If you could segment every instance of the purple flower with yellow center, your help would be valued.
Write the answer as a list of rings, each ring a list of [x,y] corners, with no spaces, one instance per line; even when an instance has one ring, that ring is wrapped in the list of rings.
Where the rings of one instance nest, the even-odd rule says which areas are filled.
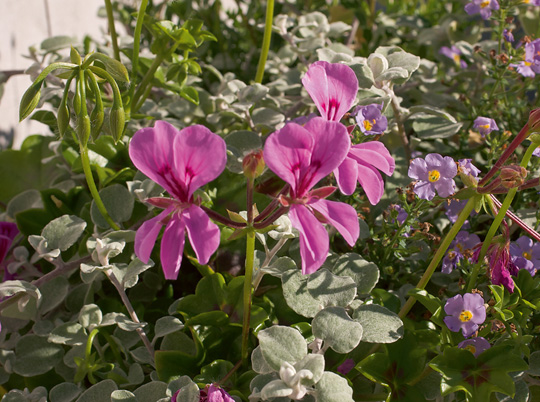
[[[523,0],[521,1],[525,4],[536,6],[540,6],[540,0]]]
[[[517,68],[517,72],[523,76],[532,78],[533,77],[540,72],[540,39],[537,39],[531,42],[530,42],[525,45],[525,55],[524,60],[517,64],[510,64],[510,66]]]
[[[476,332],[479,327],[486,319],[486,310],[484,306],[484,301],[481,295],[477,293],[467,293],[464,295],[457,295],[449,299],[446,303],[444,308],[447,315],[444,319],[444,322],[451,331],[458,332],[461,328],[463,336],[467,338]]]
[[[479,13],[482,19],[486,20],[490,18],[492,11],[499,9],[499,4],[497,0],[473,0],[465,6],[465,11],[470,15],[477,14]]]
[[[540,268],[540,243],[535,242],[527,236],[523,236],[510,244],[510,252],[513,264],[519,269],[526,269],[533,276]]]
[[[473,126],[473,128],[477,129],[479,133],[483,136],[487,135],[493,131],[498,131],[499,129],[494,119],[479,116],[475,120]]]
[[[354,111],[353,114],[360,129],[365,135],[373,135],[382,134],[386,130],[388,125],[386,116],[382,115],[383,104],[372,104],[364,106],[357,106]]]
[[[448,274],[464,259],[471,260],[473,255],[472,249],[480,243],[480,238],[475,234],[471,234],[466,231],[460,231],[456,236],[449,249],[442,263],[442,272]]]
[[[439,154],[434,153],[426,155],[425,159],[421,158],[415,158],[411,163],[408,172],[409,177],[418,180],[414,187],[414,191],[421,199],[431,200],[436,195],[435,191],[442,197],[448,197],[454,193],[455,189],[455,183],[453,179],[457,173],[457,167],[455,162],[450,156],[443,157]]]
[[[454,45],[453,44],[450,48],[446,46],[442,46],[439,51],[439,53],[453,60],[458,67],[459,65],[462,69],[467,67],[467,63],[463,60],[461,58],[461,50]]]
[[[475,337],[473,338],[467,339],[459,343],[458,346],[459,348],[468,350],[476,357],[486,350],[491,347],[490,343],[483,337]]]
[[[506,41],[512,43],[510,42],[514,42],[514,37],[511,30],[505,28],[503,31],[503,36]]]

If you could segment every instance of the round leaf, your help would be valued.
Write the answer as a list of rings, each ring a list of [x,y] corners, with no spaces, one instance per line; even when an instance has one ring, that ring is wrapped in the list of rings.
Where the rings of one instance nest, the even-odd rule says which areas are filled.
[[[259,332],[258,337],[260,344],[262,354],[264,359],[275,371],[279,371],[283,362],[287,362],[293,365],[304,358],[307,354],[307,345],[305,340],[297,330],[290,327],[280,326],[274,326]]]
[[[25,377],[30,377],[46,373],[50,370],[62,359],[63,353],[62,347],[58,345],[50,343],[44,338],[34,335],[26,335],[18,340],[16,347],[16,360],[14,366],[14,372]]]
[[[317,394],[317,402],[353,402],[352,396],[353,390],[348,384],[346,379],[332,372],[324,372],[324,373],[320,381],[316,384]]]
[[[374,263],[364,260],[360,255],[353,253],[347,253],[340,257],[333,267],[331,271],[336,275],[350,277],[354,280],[357,285],[358,294],[369,294],[379,280],[379,269]]]
[[[112,220],[116,222],[124,222],[130,219],[131,217],[134,205],[134,199],[127,188],[125,186],[118,184],[113,184],[113,185],[106,187],[99,192],[101,198]],[[91,212],[92,221],[101,228],[109,228],[109,224],[104,219],[94,201],[92,201]]]
[[[394,313],[382,306],[374,304],[364,304],[354,311],[353,318],[361,324],[363,329],[363,335],[362,340],[371,343],[391,343],[396,341],[402,337],[404,332],[403,323],[396,313]]]
[[[50,250],[59,249],[63,252],[76,243],[76,242],[82,234],[87,225],[85,221],[76,216],[68,215],[64,215],[53,220],[45,226],[41,234],[42,237],[46,239],[47,243],[47,246]]]
[[[328,307],[319,312],[314,318],[312,322],[312,328],[314,336],[324,340],[325,345],[329,345],[332,349],[338,353],[347,353],[353,350],[360,342],[362,338],[363,328],[360,324],[349,317],[344,308],[340,307]]]

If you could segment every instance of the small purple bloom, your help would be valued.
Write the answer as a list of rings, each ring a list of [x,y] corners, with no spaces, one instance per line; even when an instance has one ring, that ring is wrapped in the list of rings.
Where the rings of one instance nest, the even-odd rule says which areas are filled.
[[[510,244],[510,252],[513,264],[519,269],[526,269],[533,277],[539,268],[540,270],[540,244],[525,236],[523,236]]]
[[[517,68],[517,72],[523,76],[531,78],[540,73],[540,39],[537,39],[525,45],[525,59],[518,64],[510,64],[510,66]]]
[[[366,135],[371,135],[382,134],[386,130],[388,125],[386,116],[382,115],[383,104],[371,104],[364,106],[357,106],[352,114],[355,115],[356,121],[361,131]]]
[[[460,159],[458,162],[458,169],[466,175],[469,175],[474,177],[478,177],[479,173],[481,173],[481,171],[472,164],[472,159]]]
[[[480,116],[475,119],[473,126],[473,128],[477,129],[482,136],[484,136],[492,132],[493,131],[498,131],[499,129],[494,119],[489,118]]]
[[[449,274],[460,262],[463,259],[471,260],[473,255],[472,249],[480,243],[480,238],[475,234],[470,234],[465,231],[460,231],[456,236],[442,262],[442,272]]]
[[[536,156],[540,156],[540,146],[538,147],[533,151],[532,155]]]
[[[453,44],[450,48],[446,46],[442,46],[439,51],[439,53],[451,59],[455,62],[455,64],[461,67],[461,68],[465,68],[467,67],[467,63],[463,60],[461,58],[461,54],[462,54],[459,48],[458,48],[454,45]]]
[[[510,42],[514,42],[514,37],[511,30],[507,29],[504,29],[503,32],[503,36],[506,41],[512,43]]]
[[[483,337],[476,337],[467,339],[459,343],[457,347],[468,350],[476,357],[486,350],[491,347],[490,343]]]
[[[510,293],[512,293],[514,289],[514,282],[511,275],[516,275],[519,270],[513,262],[509,252],[509,244],[507,241],[505,244],[499,243],[491,244],[488,249],[487,256],[489,266],[489,270],[488,274],[493,284],[498,285],[502,285],[507,288]],[[480,251],[479,247],[475,252],[473,258],[477,262]]]
[[[481,295],[477,293],[467,293],[464,295],[457,295],[449,299],[446,303],[444,308],[447,315],[444,319],[444,322],[451,331],[457,332],[461,329],[464,337],[468,337],[475,333],[480,325],[486,320],[486,310],[484,306],[484,301]]]
[[[415,158],[411,163],[408,172],[408,176],[419,181],[415,184],[414,191],[419,197],[428,200],[434,199],[435,189],[440,197],[448,197],[454,193],[455,189],[455,183],[453,179],[457,173],[457,167],[455,162],[450,156],[442,157],[440,154],[433,153],[426,155],[426,159],[420,158]]]
[[[400,225],[402,225],[404,223],[408,216],[408,214],[401,206],[397,205],[393,205],[392,208],[393,209],[398,212],[398,214],[396,219],[399,224]]]
[[[486,20],[490,18],[492,11],[499,9],[499,3],[495,0],[473,0],[465,6],[465,11],[470,15],[479,13],[482,19]]]
[[[353,359],[346,359],[337,369],[338,372],[344,375],[348,374],[355,366],[355,363]]]
[[[540,0],[522,0],[523,3],[530,5],[536,6],[540,6]]]

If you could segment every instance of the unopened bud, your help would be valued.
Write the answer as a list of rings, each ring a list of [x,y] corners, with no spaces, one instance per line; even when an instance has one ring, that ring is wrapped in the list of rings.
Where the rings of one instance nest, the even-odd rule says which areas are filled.
[[[529,133],[536,133],[534,132],[540,133],[540,108],[539,108],[532,110],[529,114],[528,126],[529,128]]]
[[[41,92],[41,87],[42,81],[36,82],[30,86],[23,96],[20,103],[19,114],[19,121],[23,120],[30,115],[31,112],[35,109],[38,104],[40,98]]]
[[[122,106],[114,106],[114,104],[110,111],[109,122],[111,134],[116,142],[121,139],[124,130],[125,122],[125,114],[124,110]]]
[[[66,131],[69,126],[70,118],[70,114],[69,109],[67,105],[67,96],[64,96],[59,106],[57,114],[57,122],[60,138],[64,135]],[[66,92],[70,89],[66,88]]]
[[[528,173],[526,169],[520,166],[514,165],[510,165],[502,168],[500,174],[500,178],[504,187],[509,188],[513,188],[522,185]]]
[[[80,65],[82,60],[81,61],[81,57],[77,50],[72,46],[70,52],[70,59],[73,64]]]
[[[260,149],[250,153],[244,157],[242,164],[243,172],[247,178],[254,179],[258,177],[263,173],[265,166],[262,149]]]
[[[91,124],[91,134],[94,141],[99,136],[104,120],[104,112],[102,102],[95,105],[90,116]]]
[[[91,125],[90,118],[87,113],[84,115],[80,115],[78,116],[77,127],[77,135],[81,145],[86,145],[90,136],[91,130]]]

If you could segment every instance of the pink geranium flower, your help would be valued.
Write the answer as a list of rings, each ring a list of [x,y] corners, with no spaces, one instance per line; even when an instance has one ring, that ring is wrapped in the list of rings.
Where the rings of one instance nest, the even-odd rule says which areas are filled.
[[[339,121],[352,106],[356,98],[358,90],[358,81],[354,72],[349,66],[339,63],[331,63],[324,61],[318,61],[311,64],[307,72],[302,80],[303,85],[315,103],[320,113],[326,120]]]
[[[226,146],[224,140],[203,126],[195,125],[179,131],[166,121],[156,121],[154,128],[144,128],[135,133],[130,143],[129,152],[132,161],[139,170],[151,179],[162,186],[173,198],[154,198],[146,200],[151,204],[163,209],[162,213],[144,223],[137,231],[135,241],[135,252],[138,258],[147,263],[161,229],[165,225],[160,254],[162,266],[166,279],[176,279],[181,265],[186,231],[198,260],[202,264],[206,264],[219,245],[220,231],[198,204],[198,200],[192,196],[197,189],[218,177],[225,167],[226,161]]]
[[[280,197],[282,205],[290,206],[289,215],[292,225],[300,232],[300,251],[302,259],[302,273],[314,273],[325,261],[329,248],[329,236],[319,219],[334,226],[343,236],[350,246],[354,245],[359,235],[359,226],[357,214],[353,207],[344,203],[325,200],[336,188],[329,187],[311,190],[314,185],[329,174],[340,165],[347,155],[350,145],[350,139],[344,125],[317,117],[308,122],[304,127],[294,123],[289,123],[282,129],[270,135],[266,142],[264,150],[264,158],[268,167],[281,178],[290,185],[289,195]]]

